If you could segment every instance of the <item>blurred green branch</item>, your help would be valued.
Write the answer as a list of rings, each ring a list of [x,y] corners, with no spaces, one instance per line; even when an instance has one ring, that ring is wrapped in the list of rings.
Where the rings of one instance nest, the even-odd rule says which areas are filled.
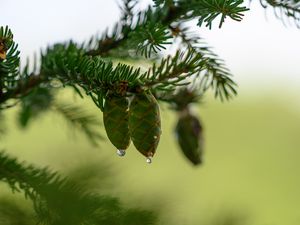
[[[42,224],[54,225],[79,224],[93,225],[98,224],[116,224],[120,225],[137,224],[141,222],[146,225],[154,224],[156,219],[153,213],[145,210],[135,209],[124,209],[120,204],[118,199],[106,196],[101,196],[87,192],[80,186],[75,184],[66,178],[61,177],[58,173],[52,172],[46,168],[41,169],[34,166],[19,162],[15,159],[0,151],[0,181],[7,183],[13,192],[23,192],[26,198],[32,199],[38,222]]]
[[[298,0],[260,0],[261,5],[265,8],[270,8],[274,9],[274,12],[276,16],[284,22],[287,19],[292,19],[295,23],[298,28],[300,27],[300,1]]]

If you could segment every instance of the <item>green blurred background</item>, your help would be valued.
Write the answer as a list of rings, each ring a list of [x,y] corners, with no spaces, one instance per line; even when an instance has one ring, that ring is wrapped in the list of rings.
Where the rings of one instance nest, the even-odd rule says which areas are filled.
[[[293,103],[293,97],[291,93],[286,93],[284,97],[273,92],[268,93],[261,90],[263,95],[240,92],[239,96],[234,100],[228,103],[215,102],[208,96],[202,105],[194,109],[204,122],[206,143],[205,162],[201,167],[193,167],[183,156],[177,146],[173,131],[177,115],[170,113],[165,105],[161,105],[162,113],[163,133],[157,153],[152,164],[148,165],[143,157],[131,146],[126,157],[121,158],[116,155],[114,147],[107,141],[101,142],[100,147],[94,147],[82,136],[70,130],[60,117],[51,113],[47,113],[32,123],[28,130],[20,130],[16,125],[15,108],[9,112],[8,134],[1,142],[1,148],[5,147],[9,153],[23,160],[42,166],[47,165],[65,175],[77,176],[91,190],[101,194],[105,193],[115,196],[120,197],[123,203],[131,207],[143,207],[159,211],[161,224],[207,224],[219,217],[229,216],[247,221],[251,224],[275,224],[296,225],[300,223],[300,183],[299,174],[300,168],[299,159],[300,155],[299,148],[300,144],[299,133],[300,124],[299,105]],[[86,108],[102,116],[89,101],[85,101]],[[74,98],[71,92],[64,92],[64,99]],[[9,196],[8,191],[1,190],[1,195]],[[77,103],[83,100],[72,99]]]

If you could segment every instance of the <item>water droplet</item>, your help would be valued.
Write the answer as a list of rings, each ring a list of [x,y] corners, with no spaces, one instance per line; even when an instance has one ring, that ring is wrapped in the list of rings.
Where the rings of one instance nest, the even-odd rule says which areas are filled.
[[[117,155],[121,157],[125,156],[126,152],[126,151],[121,149],[117,149]]]
[[[152,157],[147,157],[146,162],[149,164],[153,163],[152,162]]]

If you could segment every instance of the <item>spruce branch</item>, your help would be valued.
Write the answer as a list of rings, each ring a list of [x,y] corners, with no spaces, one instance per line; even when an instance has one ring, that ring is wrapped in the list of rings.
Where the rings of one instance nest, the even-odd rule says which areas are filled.
[[[44,82],[46,83],[48,82],[46,78],[42,75],[39,74],[39,75],[32,74],[24,79],[17,79],[16,82],[15,88],[11,89],[4,93],[2,95],[0,98],[0,104],[2,104],[6,102],[7,100],[12,99],[18,99],[28,94],[33,89],[39,85]]]
[[[65,45],[57,45],[52,48],[49,48],[42,57],[42,63],[41,72],[46,75],[49,79],[59,79],[62,83],[62,84],[74,87],[79,90],[77,87],[82,88],[93,100],[96,105],[103,111],[103,100],[108,90],[113,90],[118,89],[118,84],[124,81],[127,82],[129,87],[134,87],[138,84],[140,76],[145,73],[140,72],[140,69],[124,64],[118,63],[115,67],[111,61],[105,60],[100,57],[92,57],[84,55],[81,50],[73,42]]]
[[[18,48],[18,44],[15,43],[13,39],[13,35],[10,29],[6,26],[5,28],[1,26],[0,29],[0,55],[2,51],[2,57],[5,57],[0,59],[0,102],[1,108],[9,108],[11,105],[3,105],[7,100],[12,99],[17,99],[22,97],[29,93],[33,89],[46,80],[44,76],[40,75],[36,75],[29,71],[29,62],[27,62],[22,72],[20,69],[20,61]],[[34,63],[34,70],[36,70],[36,57]]]
[[[27,127],[28,123],[33,119],[35,119],[43,112],[49,109],[53,101],[54,96],[50,89],[46,87],[38,86],[34,88],[28,93],[29,94],[23,96],[20,98],[21,102],[21,107],[19,113],[19,123],[23,129],[24,128]]]
[[[220,16],[219,29],[222,26],[227,16],[236,21],[241,21],[244,14],[243,13],[248,10],[246,7],[242,6],[244,0],[192,0],[188,1],[184,0],[179,0],[178,3],[179,7],[181,7],[188,13],[183,17],[190,19],[190,18],[199,17],[198,21],[198,25],[201,26],[205,23],[207,27],[211,29],[213,21]]]
[[[224,60],[220,59],[218,55],[212,51],[212,49],[199,35],[192,31],[187,27],[182,24],[178,24],[177,26],[171,27],[173,33],[180,39],[182,44],[189,48],[194,49],[198,54],[202,55],[204,66],[202,75],[197,77],[199,86],[199,89],[202,94],[210,88],[214,90],[216,98],[220,98],[222,100],[228,100],[237,94],[236,90],[237,86],[235,82],[230,78],[233,76],[230,71],[226,66]]]
[[[95,116],[86,112],[79,107],[72,104],[64,103],[56,101],[54,101],[51,106],[53,110],[60,114],[71,126],[78,129],[84,133],[91,142],[95,145],[97,145],[99,140],[100,140],[104,139],[102,135],[100,135],[99,131],[101,124],[98,118]]]
[[[153,47],[157,47],[161,48],[162,45],[169,44],[167,41],[170,37],[167,31],[167,27],[172,21],[177,14],[174,10],[170,10],[167,8],[153,10],[150,6],[148,9],[139,12],[133,15],[131,7],[129,13],[125,4],[123,15],[120,22],[116,23],[111,33],[108,33],[108,30],[103,34],[101,38],[97,41],[96,46],[90,46],[90,50],[86,52],[87,55],[94,56],[100,55],[103,56],[108,56],[110,55],[115,56],[119,54],[118,51],[120,49],[126,49],[126,51],[132,50],[139,53],[142,49],[147,49],[153,50]],[[136,46],[139,46],[140,50],[136,51]],[[147,56],[150,54],[144,54]],[[144,31],[145,27],[147,29]]]
[[[134,14],[134,9],[138,3],[138,0],[124,0],[123,3],[124,4],[119,5],[120,10],[121,8],[122,13],[121,20],[123,23],[124,24],[131,24]]]
[[[169,26],[172,31],[173,36],[181,36],[183,41],[188,47],[187,53],[177,52],[173,58],[169,57],[161,60],[160,66],[155,65],[147,72],[143,72],[138,68],[119,63],[116,67],[111,61],[98,57],[87,56],[82,44],[81,46],[71,42],[66,44],[57,44],[47,49],[41,56],[41,68],[37,75],[28,71],[28,63],[23,71],[15,81],[16,84],[14,88],[2,94],[0,101],[1,104],[11,98],[19,98],[28,94],[37,86],[44,84],[51,89],[51,81],[57,79],[61,81],[64,86],[72,86],[82,97],[81,90],[82,88],[93,100],[96,105],[102,110],[103,108],[103,101],[108,90],[116,91],[119,87],[119,83],[126,82],[128,87],[126,91],[131,92],[135,92],[137,88],[142,86],[154,88],[162,90],[171,90],[180,85],[186,85],[189,81],[184,83],[183,80],[197,72],[199,74],[204,71],[204,66],[206,73],[201,80],[201,87],[204,93],[209,87],[214,88],[216,97],[225,98],[227,99],[236,93],[234,87],[235,83],[229,78],[230,74],[223,62],[216,57],[207,47],[195,46],[199,38],[188,39],[183,29],[175,32],[176,28]],[[138,18],[155,18],[151,9],[144,15]],[[146,45],[140,48],[147,54],[152,51]],[[152,46],[152,50],[158,50],[165,47],[159,44],[156,47]],[[163,26],[160,24],[162,35],[166,34]],[[140,19],[143,21],[148,19]],[[146,33],[150,31],[146,29]]]
[[[157,54],[157,53],[163,49],[167,48],[163,45],[169,45],[173,43],[168,40],[172,38],[170,34],[168,27],[163,26],[161,23],[153,23],[151,22],[146,24],[143,27],[139,26],[135,31],[130,33],[128,42],[126,43],[130,43],[131,49],[132,49],[136,48],[136,52],[141,54],[145,56],[145,58],[150,58],[153,53]]]
[[[141,72],[141,68],[137,68],[119,63],[115,67],[111,61],[105,60],[100,57],[90,57],[85,55],[82,50],[73,43],[63,45],[57,45],[47,50],[42,57],[42,66],[41,73],[50,79],[58,79],[65,85],[82,88],[93,100],[98,107],[103,110],[103,98],[105,98],[108,90],[114,91],[118,91],[120,85],[125,81],[127,86],[126,91],[135,93],[139,87],[145,87],[153,89],[166,90],[172,90],[179,85],[185,85],[190,82],[186,78],[190,77],[194,74],[198,74],[202,79],[203,82],[201,87],[204,93],[209,87],[214,88],[217,97],[224,98],[232,97],[230,91],[235,92],[234,83],[229,77],[229,72],[218,58],[205,47],[198,47],[191,46],[184,52],[179,51],[172,57],[170,56],[165,59],[162,59],[158,66],[154,63],[152,67],[146,72]],[[199,73],[207,71],[204,76]]]
[[[180,0],[176,1],[155,1],[155,8],[150,7],[144,11],[134,12],[137,1],[131,0],[125,0],[122,17],[109,35],[107,31],[97,43],[96,49],[92,47],[93,39],[86,45],[70,42],[51,46],[41,53],[40,69],[35,68],[30,71],[28,62],[22,72],[19,68],[19,54],[17,47],[12,38],[12,33],[7,27],[0,30],[0,75],[2,75],[0,79],[0,103],[2,108],[4,103],[11,99],[16,99],[21,101],[23,108],[20,120],[25,127],[33,111],[35,115],[50,106],[65,117],[73,125],[80,126],[89,138],[93,141],[99,137],[97,132],[91,126],[95,121],[76,107],[71,105],[55,104],[50,95],[42,95],[45,99],[34,98],[34,90],[53,89],[52,82],[59,80],[63,86],[72,86],[79,95],[83,96],[82,92],[91,97],[97,107],[103,111],[103,104],[109,92],[126,94],[126,96],[132,96],[144,89],[151,89],[155,95],[155,91],[170,92],[180,86],[185,86],[191,83],[199,82],[198,88],[204,93],[209,88],[214,89],[216,98],[227,99],[236,93],[235,84],[230,77],[230,73],[223,63],[208,47],[200,45],[197,38],[188,38],[184,31],[176,31],[173,26],[182,22],[198,18],[199,24],[206,23],[210,28],[214,19],[221,15],[220,27],[227,16],[235,20],[240,21],[246,8],[241,6],[242,1],[221,0],[207,1],[199,1],[195,0],[187,1]],[[148,58],[164,49],[173,42],[177,36],[182,36],[181,51],[177,51],[175,55],[162,58],[159,63],[154,63],[147,71],[122,63],[114,64],[107,56],[117,57],[113,54],[121,49],[129,52],[134,51],[140,53]]]
[[[83,187],[45,168],[40,169],[32,165],[28,165],[19,162],[14,158],[9,156],[3,152],[0,152],[0,180],[8,184],[12,191],[24,193],[26,198],[32,200],[39,224],[56,225],[63,225],[70,224],[74,225],[119,224],[135,224],[134,222],[141,222],[139,218],[144,217],[143,222],[148,225],[154,224],[156,219],[153,213],[148,211],[144,211],[137,209],[124,209],[120,204],[119,200],[111,197],[92,194],[82,188]],[[129,215],[135,215],[135,218],[130,219]]]
[[[7,155],[2,151],[0,154],[0,180],[6,182],[10,187],[14,191],[20,192],[21,190],[24,192],[25,196],[29,198],[34,201],[38,201],[38,195],[43,195],[43,185],[56,182],[57,186],[61,186],[65,181],[58,179],[57,174],[49,172],[48,169],[43,169],[39,170],[31,166],[24,166],[20,163],[14,158],[12,158]]]
[[[185,1],[187,0],[173,1],[155,1],[155,7],[154,9],[150,7],[147,10],[141,11],[135,15],[132,15],[132,10],[124,10],[124,14],[127,22],[123,20],[115,25],[113,31],[109,35],[107,31],[98,41],[96,45],[85,54],[93,56],[99,55],[103,56],[118,54],[117,50],[113,52],[111,51],[122,48],[130,43],[130,37],[135,36],[135,42],[139,42],[138,46],[150,45],[154,43],[157,46],[161,45],[162,46],[169,43],[165,41],[170,37],[167,34],[166,29],[173,23],[182,20],[187,21],[195,18],[199,18],[199,23],[200,27],[204,23],[211,28],[213,21],[221,14],[220,28],[227,16],[237,21],[241,21],[244,12],[249,9],[240,5],[244,2],[241,0],[217,0],[203,1],[197,0]],[[150,24],[161,24],[161,26],[166,28],[157,30],[161,32],[151,33],[152,37],[144,34],[139,37],[133,35]],[[129,47],[131,45],[127,46],[127,51]],[[128,9],[128,6],[123,8]]]
[[[272,7],[277,18],[278,18],[284,22],[285,20],[285,18],[289,18],[293,19],[297,27],[300,27],[300,1],[298,0],[260,0],[261,5],[265,8],[267,8]]]
[[[154,4],[155,7],[159,7],[160,5],[165,4],[165,0],[153,0]]]
[[[0,224],[7,225],[29,225],[36,224],[34,216],[34,213],[32,213],[32,210],[30,210],[25,207],[18,201],[14,201],[9,197],[5,196],[1,196],[0,199]]]
[[[59,114],[74,128],[78,129],[84,133],[91,142],[92,144],[97,145],[97,143],[102,137],[98,131],[100,127],[100,122],[97,117],[82,110],[82,108],[73,104],[57,101],[57,94],[54,94],[53,90],[42,86],[38,86],[33,89],[26,95],[21,98],[21,107],[19,111],[19,123],[23,128],[27,127],[29,122],[33,119],[39,118],[37,117],[44,112],[51,110],[55,111]]]
[[[133,12],[137,2],[133,0],[128,0],[124,2],[123,13],[121,20],[110,35],[104,34],[103,38],[98,41],[97,49],[88,51],[84,45],[79,46],[71,43],[67,46],[64,44],[59,44],[49,48],[42,56],[42,66],[39,72],[29,72],[27,65],[23,72],[19,74],[18,67],[18,53],[16,49],[16,45],[12,41],[12,50],[14,70],[11,80],[11,87],[1,93],[0,104],[11,98],[18,98],[27,93],[34,87],[43,83],[48,83],[52,80],[57,78],[65,85],[70,85],[81,95],[79,86],[90,96],[98,107],[102,108],[102,99],[106,92],[110,87],[123,80],[129,82],[129,87],[135,86],[138,79],[146,74],[139,70],[125,64],[120,64],[115,67],[110,63],[101,58],[95,57],[90,58],[89,56],[106,55],[112,50],[116,50],[121,47],[129,48],[141,53],[149,58],[152,52],[157,52],[165,48],[166,45],[170,44],[169,40],[171,37],[171,24],[176,21],[184,20],[185,21],[200,16],[196,14],[201,12],[200,23],[204,22],[211,23],[214,18],[221,13],[223,17],[228,16],[237,19],[239,14],[245,10],[245,7],[240,6],[242,2],[229,0],[225,1],[199,1],[195,0],[191,1],[156,1],[156,8],[149,8],[143,11],[137,13]],[[222,87],[225,85],[218,85],[226,82],[225,76],[220,76],[215,72],[213,72],[217,78],[212,80],[217,80],[215,87]],[[214,60],[208,60],[210,63],[209,69],[212,71],[217,71],[216,67],[220,65]],[[2,28],[2,36],[12,36],[11,32]],[[215,15],[202,14],[209,11]],[[226,92],[226,88],[223,88],[223,92]],[[1,52],[5,47],[1,47]],[[108,73],[113,74],[108,77]],[[5,63],[2,59],[1,64]],[[6,61],[11,58],[7,57]]]
[[[201,53],[204,54],[205,62],[206,62],[205,66],[206,68],[204,72],[204,77],[200,78],[199,87],[202,94],[210,88],[214,89],[215,97],[220,99],[221,101],[228,100],[237,94],[236,88],[237,84],[231,79],[232,75],[228,69],[225,65],[223,60],[222,60],[207,47],[199,46],[195,48]]]
[[[162,59],[158,67],[154,62],[153,67],[149,69],[147,74],[145,78],[145,84],[147,87],[151,87],[155,89],[169,91],[174,89],[176,86],[185,85],[189,83],[186,79],[193,75],[201,72],[203,68],[205,63],[203,59],[202,55],[194,51],[195,50],[191,48],[184,52],[178,50],[173,57],[169,56],[165,59]]]
[[[10,29],[9,29],[7,25],[5,28],[1,26],[0,29],[0,98],[8,92],[15,88],[16,84],[19,74],[19,64],[20,60],[19,55],[18,46],[13,40],[13,35]]]

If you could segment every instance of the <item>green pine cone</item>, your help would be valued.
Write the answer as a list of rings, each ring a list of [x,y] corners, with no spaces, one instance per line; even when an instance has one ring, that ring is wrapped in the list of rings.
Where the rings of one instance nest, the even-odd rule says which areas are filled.
[[[188,113],[183,114],[179,119],[175,130],[178,142],[181,149],[183,153],[188,159],[191,162],[195,165],[199,165],[202,163],[203,145],[203,140],[202,127],[197,117],[194,116]]]
[[[161,131],[161,122],[160,117],[159,106],[157,101],[153,95],[149,91],[137,94],[136,94],[132,101],[130,105],[129,116],[129,126],[130,136],[134,145],[138,151],[142,154],[147,157],[151,157],[154,155],[160,139]]]
[[[106,99],[104,106],[103,115],[103,119],[106,132],[108,137],[111,142],[117,149],[122,150],[126,150],[130,144],[130,140],[128,124],[129,112],[129,103],[126,97],[121,96],[109,95]]]

